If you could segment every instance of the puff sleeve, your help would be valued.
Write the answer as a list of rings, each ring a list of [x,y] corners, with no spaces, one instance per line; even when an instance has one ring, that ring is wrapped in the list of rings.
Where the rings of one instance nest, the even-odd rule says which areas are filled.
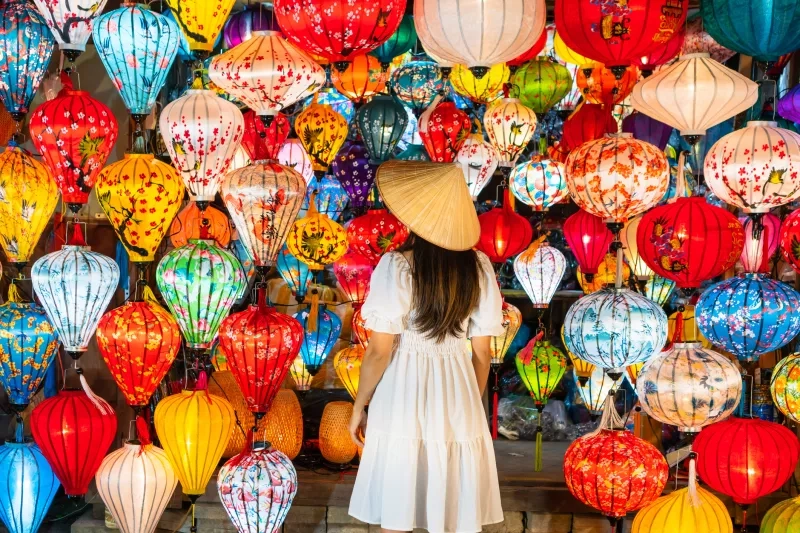
[[[410,311],[412,292],[410,268],[407,261],[400,253],[393,252],[383,255],[372,274],[369,293],[362,307],[361,312],[367,329],[381,333],[400,334],[406,329],[408,315]]]
[[[498,336],[504,333],[502,309],[503,301],[492,266],[487,256],[481,252],[476,252],[479,257],[479,261],[482,273],[481,286],[481,294],[479,302],[469,319],[468,337],[493,336]]]

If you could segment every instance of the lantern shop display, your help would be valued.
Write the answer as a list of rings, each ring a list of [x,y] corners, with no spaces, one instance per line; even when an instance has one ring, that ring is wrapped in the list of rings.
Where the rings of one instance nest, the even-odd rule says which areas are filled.
[[[300,355],[308,373],[314,376],[319,372],[338,341],[342,328],[342,321],[336,314],[326,309],[325,305],[321,303],[316,304],[312,301],[309,308],[298,312],[293,317],[303,326],[303,336]]]
[[[456,93],[465,97],[477,104],[486,104],[498,98],[510,77],[510,71],[506,63],[498,63],[491,66],[482,77],[478,77],[465,66],[457,64],[452,68],[449,78],[452,88]]]
[[[502,324],[505,332],[501,335],[491,337],[490,346],[491,364],[495,365],[499,365],[504,362],[506,355],[512,344],[522,324],[522,314],[518,308],[504,301],[502,308],[503,319]]]
[[[777,250],[781,236],[780,231],[781,221],[777,216],[771,213],[766,213],[757,220],[752,217],[747,217],[743,222],[745,233],[744,247],[739,259],[745,272],[757,272],[767,274],[771,271],[771,261]]]
[[[483,120],[484,127],[489,141],[497,151],[500,157],[499,167],[504,168],[512,168],[532,137],[537,127],[537,120],[535,112],[521,103],[518,98],[503,98],[494,102],[486,109]]]
[[[389,159],[402,137],[409,123],[409,115],[405,107],[388,95],[377,94],[370,101],[359,109],[356,117],[358,129],[369,158],[367,162],[372,165],[377,165]]]
[[[551,345],[549,341],[532,341],[515,356],[516,368],[526,388],[529,392],[537,408],[541,409],[547,402],[549,396],[561,380],[567,367],[567,358],[559,349]]]
[[[577,70],[575,82],[585,101],[589,103],[610,106],[623,102],[630,94],[639,79],[639,70],[633,65],[626,67],[619,79],[612,71],[601,64],[596,63],[590,68],[582,68]]]
[[[421,139],[431,161],[438,163],[450,163],[454,161],[460,149],[470,132],[471,124],[469,115],[456,107],[455,103],[451,101],[440,101],[434,100],[430,107],[419,117],[418,126],[418,132]]]
[[[623,246],[623,252],[626,260],[632,271],[632,273],[640,283],[645,282],[653,277],[654,273],[642,256],[639,251],[637,238],[639,226],[643,217],[639,215],[628,220],[620,233],[620,240]]]
[[[297,116],[294,123],[295,131],[312,162],[312,166],[315,174],[320,178],[326,171],[345,141],[348,131],[348,122],[329,105],[317,103],[316,96],[313,102]]]
[[[299,260],[289,252],[285,245],[279,252],[276,263],[278,273],[285,282],[298,302],[302,302],[306,294],[313,275],[311,271],[305,263]]]
[[[548,58],[537,58],[523,64],[516,71],[511,79],[512,95],[519,99],[521,103],[540,115],[546,113],[565,97],[572,87],[573,80],[568,69],[562,65]]]
[[[503,263],[511,257],[523,251],[531,242],[533,231],[531,225],[528,220],[515,212],[509,191],[507,188],[504,192],[504,202],[502,207],[496,207],[489,211],[480,215],[478,219],[480,226],[480,238],[475,248],[486,254],[493,263]]]
[[[567,218],[563,225],[564,237],[577,261],[583,274],[587,281],[591,282],[598,269],[609,251],[609,247],[614,239],[613,235],[600,218],[580,209],[575,213]]]
[[[597,272],[591,275],[584,275],[580,266],[576,270],[576,277],[581,288],[585,294],[590,294],[598,291],[609,285],[614,285],[617,278],[617,259],[616,254],[610,253],[605,256],[603,260],[597,268]],[[622,267],[622,280],[628,280],[631,274],[631,270],[629,266],[623,262]]]
[[[657,120],[641,112],[633,112],[622,120],[622,132],[631,133],[633,137],[656,146],[660,150],[665,150],[673,131],[672,127]]]
[[[230,49],[253,37],[255,32],[274,30],[278,27],[274,22],[272,11],[262,4],[249,4],[244,6],[243,10],[237,12],[231,13],[224,25],[222,34],[226,49]],[[216,48],[220,38],[218,35],[217,40],[213,48]]]
[[[419,117],[423,111],[429,107],[437,96],[443,91],[444,83],[439,66],[434,61],[414,60],[398,68],[392,73],[390,83],[393,97],[403,105],[411,109],[412,113]]]
[[[382,67],[379,60],[371,55],[360,55],[353,57],[344,70],[333,69],[331,73],[331,79],[334,86],[339,92],[350,100],[358,104],[363,103],[372,96],[385,92],[385,85],[387,77],[387,73]]]
[[[771,395],[775,405],[782,414],[791,420],[796,423],[800,422],[800,354],[793,353],[778,362],[773,369],[770,385]]]
[[[346,141],[332,163],[331,170],[336,179],[346,193],[346,197],[342,199],[342,204],[348,204],[351,209],[363,210],[369,205],[371,192],[375,181],[378,165],[371,163],[365,144],[360,141]],[[314,184],[318,190],[318,198],[323,193],[319,189],[320,180],[316,180]]]
[[[280,149],[278,153],[277,159],[280,164],[286,166],[295,170],[303,176],[308,185],[314,176],[313,165],[311,160],[300,140],[295,138],[291,138],[286,140]]]
[[[605,135],[616,133],[618,128],[617,123],[610,110],[601,105],[584,103],[564,122],[561,141],[566,147],[566,151],[571,151],[588,142],[600,139]],[[563,154],[565,160],[567,154]]]
[[[334,464],[348,464],[354,459],[357,453],[357,447],[350,436],[348,424],[352,415],[353,403],[340,401],[326,403],[320,422],[319,435],[320,450],[325,460]]]
[[[0,449],[0,474],[5,481],[5,489],[0,495],[0,518],[10,533],[33,533],[38,531],[60,486],[58,479],[37,445],[29,439],[20,439],[6,441]]]
[[[281,113],[275,114],[267,127],[252,109],[243,113],[244,125],[241,146],[252,161],[260,162],[266,160],[277,160],[279,151],[286,141],[291,130],[291,125],[288,118]],[[235,168],[231,165],[228,172],[231,172],[246,165]]]
[[[313,197],[306,217],[297,220],[288,232],[286,239],[286,245],[289,252],[299,260],[307,264],[311,270],[323,270],[325,266],[338,260],[347,252],[348,246],[347,231],[325,214],[318,212]]]
[[[280,389],[277,394],[269,411],[260,424],[261,431],[265,439],[272,444],[275,449],[279,450],[288,456],[290,460],[294,460],[300,452],[303,444],[303,417],[301,407],[295,392],[290,389]]]
[[[188,244],[190,240],[197,240],[203,238],[213,240],[220,247],[227,247],[231,241],[231,226],[226,214],[210,205],[201,211],[196,202],[190,201],[178,214],[174,219],[169,231],[170,243],[176,248]]]
[[[514,271],[516,276],[532,303],[534,308],[540,309],[547,308],[560,284],[567,267],[567,261],[563,254],[557,249],[537,240],[515,258],[514,263]]]
[[[575,357],[568,351],[572,363],[575,382],[580,397],[590,414],[595,415],[601,415],[603,407],[610,393],[617,390],[622,385],[625,378],[622,374],[616,379],[612,378],[603,368],[597,367],[589,363]]]
[[[516,166],[512,171],[509,179],[510,183],[510,188],[515,197],[527,205],[531,206],[536,211],[546,211],[552,206],[563,201],[568,198],[568,191],[565,166],[560,162],[550,159],[535,158],[530,161]]]
[[[491,144],[485,141],[481,129],[479,132],[471,134],[465,140],[458,152],[455,161],[461,165],[473,201],[476,201],[479,194],[491,180],[499,162],[499,155]]]
[[[359,345],[353,345],[336,353],[333,360],[333,366],[340,381],[341,381],[353,400],[355,400],[357,394],[360,377],[361,366],[366,349]]]
[[[789,343],[800,331],[800,316],[796,311],[800,305],[800,294],[785,283],[773,280],[762,274],[743,274],[715,284],[705,290],[698,301],[696,308],[697,325],[704,336],[715,345],[724,349],[744,361],[755,361],[763,354],[776,350]]]
[[[349,251],[333,265],[333,270],[339,286],[349,301],[355,305],[362,304],[367,296],[374,267],[370,261],[363,255],[356,251]]]
[[[409,237],[409,229],[386,209],[371,209],[364,215],[355,218],[347,224],[347,237],[350,248],[367,257],[373,265],[377,265],[383,255],[400,247]]]

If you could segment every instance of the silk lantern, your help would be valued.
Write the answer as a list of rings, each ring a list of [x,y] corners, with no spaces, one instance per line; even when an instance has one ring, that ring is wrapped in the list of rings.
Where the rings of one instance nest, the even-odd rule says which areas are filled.
[[[248,403],[238,385],[235,378],[225,362],[221,362],[219,343],[212,352],[211,360],[214,371],[208,383],[208,393],[213,396],[222,397],[230,403],[234,413],[234,428],[222,455],[223,459],[233,457],[241,453],[247,444],[249,435],[249,429],[254,427],[256,423],[255,415],[250,412]]]
[[[538,240],[515,258],[514,263],[514,271],[518,280],[536,309],[542,309],[547,308],[560,284],[567,267],[566,259],[560,251],[544,242],[540,244]]]
[[[641,112],[634,112],[623,119],[622,124],[622,131],[628,133],[632,134],[634,138],[644,141],[656,146],[660,150],[664,151],[669,141],[673,128]]]
[[[302,302],[307,292],[309,284],[312,278],[312,272],[305,263],[299,260],[289,252],[286,246],[284,245],[278,255],[276,263],[278,272],[282,279],[284,280],[298,302]]]
[[[698,16],[692,20],[688,20],[686,26],[686,34],[684,40],[682,54],[687,55],[693,53],[707,53],[717,62],[724,63],[737,53],[726,48],[715,41],[705,29],[702,18]]]
[[[622,244],[624,256],[634,275],[640,284],[652,278],[654,273],[642,256],[640,252],[637,238],[639,225],[642,221],[642,214],[628,220],[620,233],[620,240]]]
[[[353,209],[365,209],[369,202],[369,196],[374,184],[377,168],[377,164],[370,163],[369,152],[362,141],[346,141],[333,161],[331,171],[346,192],[349,199],[349,206]]]
[[[564,123],[563,128],[562,141],[566,146],[567,151],[571,151],[588,142],[600,139],[605,135],[615,133],[619,127],[610,110],[600,105],[583,103]]]
[[[307,153],[300,140],[295,138],[287,139],[280,149],[278,153],[277,159],[280,164],[292,168],[302,175],[307,184],[310,183],[314,176],[312,161]]]
[[[567,45],[561,37],[561,36],[557,29],[553,37],[553,51],[557,57],[559,59],[565,63],[581,67],[590,65],[596,62],[591,59],[576,52]]]
[[[613,253],[607,253],[597,268],[597,272],[590,276],[583,273],[580,265],[576,270],[575,274],[579,285],[585,294],[591,294],[600,290],[609,285],[615,284],[617,277],[617,256]],[[626,280],[630,278],[631,271],[629,266],[623,262],[622,267],[621,279]],[[647,296],[645,286],[645,290],[640,290],[641,293]]]
[[[367,99],[377,94],[384,92],[387,75],[377,58],[370,55],[359,55],[352,58],[345,69],[341,71],[334,69],[330,77],[334,86],[338,91],[352,101],[358,104],[364,103]]]
[[[438,94],[444,90],[444,84],[440,68],[434,61],[414,60],[398,68],[392,73],[390,84],[393,97],[412,110],[415,116],[419,117],[423,111],[430,106]]]
[[[790,89],[787,93],[778,100],[776,108],[778,114],[783,118],[792,122],[800,122],[800,88],[796,85]]]
[[[298,356],[292,364],[290,368],[290,374],[295,383],[296,390],[302,394],[310,390],[313,377],[309,372],[301,356]]]
[[[532,341],[519,352],[515,358],[517,370],[526,388],[529,392],[538,411],[546,404],[550,395],[555,389],[562,378],[567,366],[567,358],[560,350],[551,345],[549,341]]]
[[[612,71],[601,64],[596,63],[590,69],[589,67],[578,69],[575,82],[585,101],[589,103],[610,106],[623,102],[630,94],[639,77],[639,70],[634,66],[627,66],[619,80]]]
[[[493,263],[503,263],[511,257],[521,252],[530,244],[533,234],[533,230],[528,220],[515,212],[508,188],[504,192],[504,202],[502,207],[496,207],[478,217],[481,229],[480,238],[475,248],[486,254]]]
[[[414,19],[412,15],[404,15],[396,31],[385,41],[370,53],[370,55],[377,57],[381,63],[382,69],[387,70],[394,59],[412,50],[417,42],[417,36],[414,23]]]
[[[207,53],[211,52],[219,34],[222,30],[225,22],[234,5],[234,0],[221,0],[211,9],[200,0],[166,0],[168,5],[188,42],[192,51]]]
[[[455,161],[461,165],[472,200],[476,201],[479,194],[491,180],[499,162],[499,155],[492,145],[484,140],[482,131],[468,135],[457,154]]]
[[[369,157],[368,163],[375,165],[379,164],[389,159],[398,143],[401,139],[409,121],[408,114],[405,108],[390,96],[382,95],[375,95],[370,101],[359,109],[357,113],[357,121],[358,129]]]
[[[184,193],[184,186],[180,176],[173,167],[156,159],[152,154],[133,154],[129,153],[121,160],[111,164],[102,170],[97,178],[96,193],[98,202],[110,221],[120,241],[125,247],[132,261],[138,263],[148,263],[153,261],[155,254],[180,207]]]
[[[581,399],[590,414],[595,415],[601,415],[603,407],[610,393],[617,390],[623,384],[624,378],[621,372],[617,379],[611,378],[603,368],[597,367],[576,357],[568,351],[572,363],[575,382]]]
[[[773,370],[770,385],[771,395],[775,405],[782,414],[792,421],[796,423],[800,422],[800,354],[793,353],[779,361]]]
[[[360,377],[360,372],[361,366],[366,349],[359,345],[353,345],[336,353],[333,360],[333,365],[339,379],[344,385],[353,400],[355,400],[357,394]]]
[[[271,408],[261,425],[263,437],[276,448],[288,456],[291,461],[300,453],[303,442],[303,417],[301,407],[296,394],[293,390],[285,388],[278,391]]]
[[[355,116],[356,112],[354,103],[345,96],[338,92],[335,88],[324,86],[311,96],[307,97],[303,103],[303,109],[309,105],[316,99],[317,103],[330,105],[334,111],[338,113],[344,117],[348,124],[351,124]],[[315,58],[316,62],[320,58]]]
[[[632,63],[641,71],[643,77],[648,77],[660,66],[668,63],[677,58],[682,53],[686,31],[686,25],[684,25],[665,43],[661,43],[659,47],[646,56],[642,56]]]
[[[543,52],[554,28],[548,25],[533,45],[526,51],[506,63],[513,73],[520,67],[526,63],[535,59]]]
[[[771,271],[771,260],[777,250],[780,238],[780,219],[771,213],[767,213],[762,216],[760,221],[755,221],[752,217],[748,217],[743,224],[745,235],[744,247],[739,259],[745,272],[757,272],[766,274]],[[759,231],[756,231],[756,223],[762,226]]]
[[[325,173],[346,139],[348,128],[347,121],[329,105],[317,103],[314,101],[296,117],[294,125],[295,130],[311,160],[314,172],[319,177]]]
[[[320,450],[325,460],[334,464],[346,464],[353,460],[358,450],[356,445],[353,441],[348,430],[348,423],[352,415],[353,403],[340,401],[326,403],[320,422],[319,437]]]
[[[88,196],[116,142],[118,131],[117,121],[108,107],[90,96],[87,91],[75,91],[69,78],[65,73],[62,77],[63,88],[56,98],[45,102],[37,108],[31,117],[29,126],[32,141],[48,166],[62,194],[63,201],[68,204],[73,212],[77,212],[81,205],[88,203]]]
[[[510,71],[504,62],[493,65],[480,79],[465,66],[456,64],[453,68],[449,78],[452,88],[456,93],[466,97],[475,104],[485,104],[494,100],[499,96],[510,77]]]
[[[253,37],[257,32],[275,30],[277,29],[277,25],[274,21],[274,15],[271,9],[266,5],[262,3],[245,5],[243,10],[231,14],[225,23],[223,30],[224,43],[226,49],[230,49]]]
[[[644,287],[643,294],[658,305],[661,306],[665,305],[669,300],[677,284],[673,281],[660,276],[654,275],[645,282]]]
[[[371,209],[365,214],[350,221],[347,226],[347,238],[351,248],[368,258],[373,265],[377,265],[383,255],[398,248],[405,242],[409,235],[409,230],[399,219],[385,209]]]
[[[511,80],[512,91],[522,104],[530,108],[537,114],[545,114],[557,104],[571,89],[573,82],[572,78],[567,68],[551,59],[547,58],[538,58],[522,65],[514,74]]]
[[[307,264],[311,270],[323,270],[326,265],[333,263],[339,259],[346,253],[348,246],[347,232],[343,227],[332,220],[326,214],[318,212],[316,206],[312,202],[306,217],[297,220],[289,231],[286,240],[287,248],[291,254],[301,261]]]
[[[170,228],[170,243],[176,248],[188,244],[190,240],[196,240],[202,237],[210,239],[216,242],[218,246],[225,248],[231,243],[231,234],[230,221],[224,213],[212,206],[208,206],[202,212],[194,201],[187,204],[176,216]]]
[[[333,268],[339,286],[350,302],[356,305],[363,304],[369,290],[370,282],[374,268],[370,260],[360,253],[356,251],[351,250],[334,263]]]
[[[517,159],[529,142],[537,126],[536,115],[533,110],[525,106],[517,98],[504,98],[494,102],[486,109],[483,120],[485,131],[490,142],[497,151],[500,157],[499,167],[504,168],[512,168]]]
[[[103,11],[106,1],[81,0],[75,5],[66,0],[33,0],[45,22],[52,32],[53,36],[61,49],[72,63],[84,51],[90,36],[94,19]]]
[[[510,176],[510,188],[515,197],[527,205],[531,206],[535,212],[547,211],[550,207],[568,198],[568,192],[565,167],[562,163],[551,159],[543,159],[537,157],[528,162],[515,166]]]
[[[30,440],[7,440],[0,449],[0,474],[5,481],[4,490],[0,495],[0,518],[10,533],[34,533],[38,531],[58,490],[60,483],[38,446]]]
[[[603,224],[602,219],[581,209],[566,219],[563,226],[564,236],[587,281],[591,281],[605,257],[614,238],[613,233]]]
[[[63,246],[60,250],[43,256],[33,264],[31,274],[33,288],[41,303],[65,350],[72,358],[77,359],[86,351],[90,340],[119,283],[120,273],[118,266],[111,258],[93,251],[82,242]]]
[[[497,336],[492,336],[490,344],[491,365],[499,365],[503,363],[506,355],[512,344],[522,324],[522,314],[518,308],[504,301],[502,307],[502,325],[504,329],[504,334]]]
[[[761,527],[760,531],[763,533],[778,533],[782,531],[790,531],[800,526],[800,498],[796,497],[781,502],[773,506],[765,513],[761,523]]]
[[[291,125],[285,115],[279,113],[275,115],[269,126],[265,126],[253,110],[249,110],[243,114],[244,124],[241,146],[252,161],[277,160],[280,149],[286,141],[291,129]],[[231,166],[229,172],[239,169]]]
[[[785,261],[789,263],[796,272],[800,271],[800,210],[795,210],[788,215],[781,224],[780,231],[780,246],[782,255]]]
[[[800,331],[800,315],[796,311],[800,305],[800,294],[785,283],[773,280],[762,274],[743,274],[715,284],[705,290],[697,302],[696,313],[698,327],[704,336],[715,345],[723,348],[743,361],[755,361],[763,354],[776,350],[789,343]]]
[[[307,371],[313,377],[317,374],[338,341],[342,326],[341,319],[334,313],[327,310],[324,304],[312,301],[309,308],[298,312],[292,316],[303,326],[303,340],[300,350],[300,354]],[[317,306],[313,310],[311,306]]]
[[[438,163],[450,163],[454,161],[460,149],[470,132],[471,123],[468,115],[456,107],[454,102],[448,101],[438,102],[434,100],[430,107],[419,117],[418,132],[421,139],[431,160]]]
[[[65,492],[68,496],[81,496],[85,495],[91,482],[115,436],[117,425],[116,415],[110,405],[101,398],[92,393],[82,376],[83,390],[63,389],[58,394],[39,403],[31,414],[30,422],[34,439],[40,447],[42,453],[63,485]]]
[[[349,201],[349,197],[347,191],[339,180],[330,174],[318,174],[309,182],[298,217],[301,218],[308,216],[310,205],[313,203],[318,212],[326,215],[334,221],[339,219],[348,205]]]
[[[165,451],[144,440],[126,441],[121,448],[109,454],[102,462],[95,476],[95,480],[100,497],[114,519],[115,525],[124,533],[152,533],[157,529],[158,523],[172,496],[178,481],[168,456]]]

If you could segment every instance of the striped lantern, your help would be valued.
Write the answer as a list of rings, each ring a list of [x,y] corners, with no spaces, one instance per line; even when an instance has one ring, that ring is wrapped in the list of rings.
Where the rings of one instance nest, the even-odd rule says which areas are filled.
[[[567,267],[567,261],[563,254],[557,249],[537,240],[514,259],[514,271],[517,278],[536,309],[546,309],[551,301],[560,284]]]
[[[3,481],[0,492],[0,518],[10,533],[33,533],[37,532],[60,486],[58,479],[37,445],[29,439],[25,441],[7,440],[0,449],[0,477]]]
[[[780,218],[771,213],[766,213],[757,220],[751,216],[742,221],[745,232],[745,237],[743,249],[739,259],[745,272],[755,272],[767,274],[772,271],[772,260],[778,247],[781,236],[780,228],[781,224]],[[756,223],[760,223],[760,231],[753,231],[758,227]]]
[[[522,324],[522,314],[518,308],[504,301],[502,308],[502,312],[503,318],[502,325],[504,329],[504,334],[497,336],[492,336],[490,344],[491,364],[498,365],[502,364],[508,351],[510,348]]]
[[[575,257],[586,280],[591,282],[603,263],[614,237],[612,233],[603,223],[602,219],[581,209],[566,219],[563,225],[563,233],[570,249]]]
[[[800,527],[800,496],[783,501],[770,508],[765,514],[762,520],[760,533],[783,533],[796,530]]]
[[[271,9],[263,3],[246,4],[243,10],[231,14],[225,24],[223,29],[225,48],[230,49],[250,39],[255,32],[270,30],[276,29],[277,25],[274,21],[274,16]]]
[[[515,165],[516,161],[532,137],[537,127],[537,120],[535,112],[521,103],[518,98],[502,98],[489,105],[485,112],[483,120],[484,129],[490,142],[500,156],[499,167],[509,169]]]
[[[505,63],[496,63],[481,77],[477,77],[473,72],[463,65],[457,64],[453,66],[449,78],[452,87],[456,94],[466,97],[476,105],[486,104],[498,98],[501,94],[510,77],[510,71]]]
[[[461,165],[472,198],[475,202],[479,194],[491,180],[499,162],[499,155],[492,145],[484,140],[482,132],[469,135],[462,145],[457,154],[455,162]]]
[[[339,286],[349,301],[355,306],[359,305],[363,303],[369,291],[371,278],[374,268],[371,262],[363,255],[356,251],[351,250],[334,263],[333,268],[334,273]]]
[[[782,414],[795,423],[800,423],[800,354],[796,353],[792,353],[778,362],[773,369],[770,385],[771,394],[775,405]]]
[[[297,391],[304,392],[310,390],[313,377],[308,371],[304,362],[301,356],[298,356],[294,361],[290,367],[290,374],[295,383],[295,387]]]
[[[302,302],[306,296],[308,288],[313,276],[312,272],[305,263],[299,260],[290,253],[285,245],[284,245],[278,255],[276,262],[278,272],[282,279],[286,282],[287,286],[292,292],[297,302]]]
[[[539,114],[547,113],[551,109],[568,94],[573,85],[573,80],[568,69],[564,66],[549,58],[541,57],[524,64],[516,71],[511,79],[512,94],[520,99],[523,104]]]
[[[333,361],[333,365],[338,378],[344,385],[353,400],[355,400],[358,390],[360,378],[360,372],[365,350],[366,349],[357,344],[339,351],[335,355]]]
[[[611,112],[607,107],[595,104],[589,104],[583,103],[563,124],[562,142],[568,151],[574,150],[584,143],[600,139],[607,134],[616,133],[618,128],[617,122]]]
[[[308,373],[314,376],[321,370],[322,366],[338,341],[342,326],[342,321],[336,314],[327,310],[324,304],[319,304],[314,314],[308,309],[300,311],[293,316],[303,327],[304,333],[300,353]],[[316,305],[313,301],[310,305]]]

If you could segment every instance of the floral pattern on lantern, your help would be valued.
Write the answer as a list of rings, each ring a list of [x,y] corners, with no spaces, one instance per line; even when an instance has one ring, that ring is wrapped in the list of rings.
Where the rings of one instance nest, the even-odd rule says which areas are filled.
[[[347,226],[347,239],[351,248],[368,258],[373,265],[377,265],[383,255],[400,247],[407,239],[409,235],[409,229],[386,209],[372,209],[365,214],[350,221]]]
[[[436,62],[423,60],[414,60],[396,69],[392,74],[390,83],[393,97],[412,110],[417,117],[432,104],[437,95],[444,89],[444,83],[440,69]]]
[[[31,441],[18,442],[9,440],[0,448],[0,473],[6,484],[6,489],[0,496],[0,518],[10,533],[33,533],[38,531],[60,486],[58,479],[37,445]]]
[[[546,404],[550,395],[561,380],[566,370],[567,358],[559,349],[551,345],[549,341],[532,341],[520,351],[515,358],[517,370],[538,409]]]
[[[800,210],[795,210],[786,217],[780,227],[780,245],[782,256],[792,267],[796,272],[800,272]]]
[[[409,116],[405,108],[392,97],[384,95],[376,95],[366,104],[357,111],[357,121],[358,129],[369,157],[368,163],[376,165],[388,160],[401,139],[409,123]]]
[[[347,193],[350,207],[354,209],[363,209],[368,205],[370,192],[374,184],[377,170],[377,165],[370,162],[367,148],[362,141],[346,141],[332,162],[332,172]]]
[[[534,308],[540,309],[547,308],[560,284],[567,267],[566,258],[559,250],[545,243],[541,243],[537,240],[529,247],[514,259],[514,271],[516,276],[532,303]]]
[[[531,242],[533,230],[528,220],[515,212],[509,191],[507,188],[504,192],[504,202],[502,207],[496,207],[489,211],[478,216],[478,220],[481,228],[480,238],[475,248],[486,254],[493,263],[503,263],[511,257],[523,251]]]
[[[614,73],[603,65],[595,63],[591,66],[578,69],[575,81],[585,101],[589,103],[610,106],[623,102],[631,93],[639,78],[639,71],[634,65],[626,67],[619,80]]]
[[[549,58],[538,58],[522,65],[514,74],[511,79],[512,93],[524,105],[530,108],[538,114],[545,114],[564,98],[571,89],[573,84],[573,80],[568,69],[562,65]]]
[[[719,44],[708,33],[704,28],[702,17],[697,17],[687,22],[683,48],[681,54],[686,55],[696,53],[706,53],[717,62],[724,63],[737,53]]]
[[[800,422],[800,354],[793,353],[779,361],[773,370],[770,385],[771,395],[776,406],[781,413],[792,421],[796,423]]]
[[[348,251],[348,240],[346,230],[326,215],[317,211],[316,205],[312,202],[309,208],[307,216],[297,220],[289,231],[286,240],[287,248],[291,254],[301,261],[307,264],[311,270],[322,270],[327,265],[333,263],[339,259]]]
[[[568,192],[565,167],[563,163],[550,159],[535,158],[528,162],[517,165],[513,170],[509,179],[511,190],[515,197],[538,212],[547,210],[552,206],[568,198]]]
[[[435,102],[419,117],[418,132],[431,161],[439,163],[450,163],[454,161],[460,149],[470,132],[471,123],[468,114],[456,107],[455,103],[450,101]]]
[[[457,154],[455,161],[461,165],[471,196],[474,202],[480,193],[491,180],[499,164],[499,155],[492,145],[484,140],[482,132],[469,135],[462,145]]]
[[[317,173],[326,171],[345,141],[348,130],[348,122],[328,104],[320,104],[314,101],[295,118],[294,128],[312,162],[313,170]]]
[[[212,9],[202,0],[165,0],[173,14],[192,51],[211,52],[219,34],[223,31],[223,26],[234,5],[235,0],[219,0]]]
[[[107,1],[81,0],[73,4],[69,0],[33,0],[58,44],[60,49],[66,51],[67,57],[74,57],[84,51],[91,34],[93,21],[103,10]]]
[[[339,379],[344,385],[353,400],[356,398],[359,383],[361,366],[365,352],[365,348],[359,345],[355,345],[339,351],[334,357],[333,362],[334,368]]]
[[[368,258],[356,251],[351,250],[334,263],[333,270],[340,288],[344,293],[350,302],[356,305],[363,303],[369,290],[371,278],[374,267]]]
[[[224,213],[210,205],[202,212],[195,202],[189,202],[174,219],[169,234],[171,244],[176,248],[186,245],[191,240],[196,240],[202,237],[210,239],[216,242],[218,246],[225,248],[231,243],[231,232],[230,221]]]
[[[262,120],[251,109],[243,114],[244,124],[244,130],[240,147],[245,150],[251,161],[277,160],[280,149],[286,141],[292,127],[286,116],[280,113],[275,115],[269,126],[265,126]],[[229,172],[238,170],[231,165]]]
[[[489,141],[497,151],[500,157],[500,167],[513,167],[518,157],[526,147],[537,127],[537,120],[535,112],[521,103],[518,98],[503,98],[494,102],[486,109],[483,120],[484,125]]]
[[[307,371],[311,376],[316,375],[319,371],[339,339],[342,327],[341,319],[334,313],[327,310],[324,304],[316,304],[312,301],[311,305],[318,305],[313,314],[310,309],[300,311],[293,316],[303,327],[304,331],[300,354]]]

